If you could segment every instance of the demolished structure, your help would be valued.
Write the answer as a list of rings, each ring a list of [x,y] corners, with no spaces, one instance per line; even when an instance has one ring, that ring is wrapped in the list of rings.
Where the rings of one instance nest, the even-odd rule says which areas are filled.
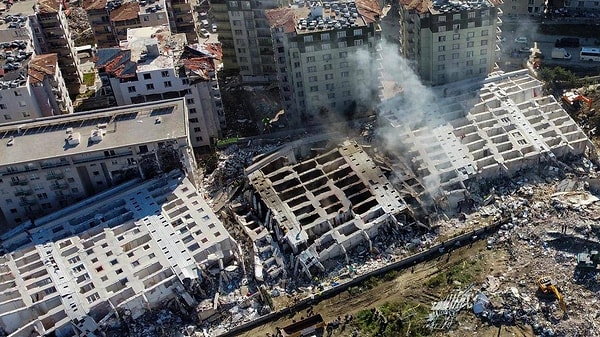
[[[310,278],[316,270],[325,271],[324,261],[343,255],[348,263],[350,251],[362,243],[372,250],[372,240],[383,226],[400,226],[410,213],[409,208],[383,173],[366,152],[355,141],[345,141],[337,147],[329,148],[325,137],[317,137],[291,143],[246,169],[250,183],[256,192],[251,198],[251,204],[258,217],[272,233],[284,252],[291,253],[294,274],[301,270]]]
[[[426,187],[425,191],[434,196],[440,205],[455,209],[462,202],[470,199],[469,184],[486,180],[515,176],[520,170],[536,167],[542,161],[561,168],[560,159],[592,153],[593,144],[552,95],[543,95],[542,83],[528,74],[526,70],[493,75],[482,81],[467,83],[463,82],[448,86],[434,88],[428,93],[423,93],[424,100],[415,104],[415,100],[404,92],[383,102],[380,107],[380,135],[388,144],[387,149],[402,161]]]
[[[215,297],[207,292],[217,286],[205,286],[214,282],[207,272],[222,273],[237,257],[239,250],[236,243],[189,180],[176,170],[157,178],[141,183],[137,181],[127,183],[48,216],[26,224],[1,237],[0,248],[7,254],[0,255],[0,331],[11,337],[39,335],[74,336],[101,336],[100,330],[112,320],[135,319],[148,310],[159,307],[165,300],[174,299],[193,309],[201,298]]]

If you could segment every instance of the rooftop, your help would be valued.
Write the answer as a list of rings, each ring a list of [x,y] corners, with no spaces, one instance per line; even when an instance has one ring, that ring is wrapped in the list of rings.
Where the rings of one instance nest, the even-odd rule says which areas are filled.
[[[84,0],[81,7],[85,9],[86,11],[89,10],[93,10],[106,9],[107,4],[107,0]]]
[[[162,26],[154,27],[131,28],[127,30],[127,40],[121,43],[121,48],[126,49],[131,51],[131,61],[137,63],[137,71],[140,72],[150,71],[158,69],[173,68],[174,64],[174,57],[182,52],[187,42],[185,33],[175,34],[171,34],[169,27]]]
[[[498,0],[399,0],[399,3],[409,10],[414,10],[420,13],[425,13],[429,12],[433,14],[440,14],[450,12],[469,11],[467,10],[483,9],[497,5],[502,2]]]
[[[382,11],[377,1],[373,0],[359,0],[357,1],[319,1],[302,3],[286,8],[273,9],[266,12],[267,19],[269,20],[271,27],[282,27],[286,33],[296,32],[296,34],[301,34],[340,29],[344,29],[352,27],[363,27],[373,22],[379,21]]]
[[[35,56],[30,62],[28,68],[29,83],[39,83],[43,81],[46,76],[55,76],[58,69],[57,65],[58,59],[57,54],[46,54]]]
[[[0,281],[0,289],[4,289],[0,314],[0,328],[11,336],[20,330],[36,331],[45,336],[55,329],[67,329],[70,324],[77,325],[80,331],[95,331],[101,321],[114,315],[114,307],[127,308],[135,319],[148,308],[160,305],[164,300],[178,296],[191,307],[197,303],[188,291],[201,284],[203,277],[210,268],[219,265],[219,260],[230,261],[236,249],[236,243],[189,180],[176,171],[142,183],[132,182],[112,189],[48,216],[36,220],[35,225],[28,223],[0,237],[0,249],[9,254],[0,255],[0,265],[3,277]],[[6,306],[6,300],[11,300],[11,306]],[[36,310],[40,305],[48,310]]]
[[[61,7],[61,1],[57,0],[38,0],[37,3],[38,12],[42,14],[58,13]],[[64,6],[63,9],[65,8]]]
[[[188,130],[186,123],[184,99],[173,99],[171,100],[84,112],[72,115],[64,115],[37,119],[25,124],[13,123],[0,127],[0,145],[2,149],[2,165],[5,166],[96,151],[100,151],[139,144],[186,137]],[[100,135],[95,133],[99,126],[104,127]],[[69,136],[79,141],[68,141]]]
[[[110,11],[110,21],[121,21],[132,20],[137,19],[140,11],[140,6],[137,2],[133,1],[124,3],[118,7]]]

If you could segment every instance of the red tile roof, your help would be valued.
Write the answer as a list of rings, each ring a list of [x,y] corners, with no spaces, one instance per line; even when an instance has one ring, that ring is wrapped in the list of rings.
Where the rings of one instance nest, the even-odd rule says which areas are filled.
[[[84,0],[82,4],[82,9],[83,7],[86,11],[91,10],[96,10],[105,9],[107,4],[107,0]]]
[[[56,53],[51,54],[45,54],[36,56],[29,62],[28,67],[28,74],[30,83],[34,83],[33,84],[42,82],[46,76],[55,76],[58,69],[57,65],[58,57]]]
[[[277,9],[272,9],[265,12],[266,17],[270,24],[271,28],[278,27],[283,27],[285,33],[290,33],[295,31],[296,13],[295,15],[296,10],[291,8],[279,8]]]
[[[132,20],[138,18],[138,14],[140,10],[140,5],[136,2],[127,2],[115,9],[110,12],[110,19],[113,21],[119,21]]]
[[[65,3],[59,0],[39,0],[37,4],[38,4],[38,12],[43,14],[56,13],[60,10],[60,5],[62,2],[63,6],[63,10],[67,8]]]
[[[364,18],[366,24],[374,22],[379,21],[382,14],[382,9],[379,4],[378,0],[356,0],[356,5],[358,9],[359,14]]]

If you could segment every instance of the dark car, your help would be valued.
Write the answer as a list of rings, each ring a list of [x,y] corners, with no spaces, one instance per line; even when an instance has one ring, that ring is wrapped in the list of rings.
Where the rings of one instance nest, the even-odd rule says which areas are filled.
[[[580,45],[580,43],[579,38],[573,38],[575,37],[571,38],[565,38],[557,39],[556,44],[555,42],[555,47],[559,48],[564,47],[579,47]]]

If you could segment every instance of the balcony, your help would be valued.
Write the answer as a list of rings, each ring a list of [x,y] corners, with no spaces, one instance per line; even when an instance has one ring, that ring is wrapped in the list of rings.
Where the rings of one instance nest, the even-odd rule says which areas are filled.
[[[33,194],[32,190],[17,190],[14,195],[18,197],[21,196],[28,196]]]
[[[37,204],[39,202],[35,199],[23,199],[25,200],[21,200],[19,203],[20,206],[32,206]]]
[[[46,176],[46,180],[50,181],[51,180],[56,180],[65,178],[63,173],[51,173]]]
[[[17,180],[11,180],[10,185],[11,186],[24,186],[28,184],[28,180],[26,179],[21,179]]]
[[[50,185],[50,189],[53,190],[58,190],[65,189],[69,187],[68,183],[64,182],[58,182],[58,181]]]

